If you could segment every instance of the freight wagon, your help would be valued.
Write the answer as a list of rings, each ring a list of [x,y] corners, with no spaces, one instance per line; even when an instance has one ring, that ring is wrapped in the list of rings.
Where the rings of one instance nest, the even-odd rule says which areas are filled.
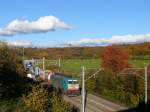
[[[51,85],[58,90],[60,90],[58,91],[69,96],[76,96],[80,95],[79,80],[77,78],[67,77],[69,76],[65,76],[62,74],[56,73],[53,75],[51,75],[50,80]]]

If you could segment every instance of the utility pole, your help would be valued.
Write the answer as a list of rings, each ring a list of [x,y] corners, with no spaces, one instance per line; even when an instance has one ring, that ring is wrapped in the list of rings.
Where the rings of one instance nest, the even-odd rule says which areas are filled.
[[[94,78],[96,74],[102,70],[103,69],[100,69],[89,77],[89,78],[85,80],[85,67],[83,65],[82,70],[82,112],[85,112],[85,106],[86,102],[85,101],[87,97],[87,91],[85,95],[85,82],[94,76]],[[88,69],[92,69],[94,68],[90,68]],[[85,96],[86,94],[86,98]]]
[[[147,65],[145,65],[145,105],[147,105]]]
[[[60,67],[60,59],[59,57],[58,63],[59,69]]]
[[[45,57],[43,57],[43,70],[45,70]]]
[[[82,70],[82,112],[85,112],[85,69],[83,65]]]

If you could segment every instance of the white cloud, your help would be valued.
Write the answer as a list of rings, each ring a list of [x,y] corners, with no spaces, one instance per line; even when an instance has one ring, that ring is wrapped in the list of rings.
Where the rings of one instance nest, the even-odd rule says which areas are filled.
[[[31,47],[33,45],[32,42],[26,41],[7,41],[7,44],[10,46],[25,47]]]
[[[70,29],[71,27],[71,26],[64,22],[58,19],[57,17],[53,16],[43,16],[45,17],[40,17],[40,18],[34,21],[24,20],[19,20],[17,19],[12,21],[5,27],[4,28],[0,28],[0,35],[3,36],[12,36],[17,34],[21,34],[36,33],[40,33],[53,31],[57,29]]]
[[[88,38],[82,39],[78,41],[73,41],[68,43],[68,45],[73,46],[85,46],[83,45],[87,46],[85,45],[89,46],[102,45],[117,44],[124,44],[135,43],[150,42],[150,34],[143,34],[139,35],[117,35],[113,36],[110,38],[102,38],[92,39]]]

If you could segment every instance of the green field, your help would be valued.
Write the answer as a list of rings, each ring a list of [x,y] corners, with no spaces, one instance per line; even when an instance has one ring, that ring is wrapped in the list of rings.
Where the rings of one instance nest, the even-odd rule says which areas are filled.
[[[98,59],[64,59],[66,60],[61,60],[61,69],[64,73],[71,74],[75,74],[80,75],[82,66],[85,66],[85,68],[92,68],[96,69],[100,68],[100,60]]]
[[[145,64],[150,64],[150,59],[148,60],[141,60],[133,59],[135,60],[130,60],[129,63],[133,65],[135,67],[144,67]]]
[[[62,59],[61,62],[61,70],[62,70],[67,73],[73,74],[77,74],[81,73],[81,67],[84,66],[86,67],[84,68],[93,68],[97,69],[100,68],[101,62],[101,60],[99,59]],[[135,67],[144,67],[144,64],[150,64],[150,60],[139,60],[135,59],[137,60],[130,60],[129,63],[130,63]]]

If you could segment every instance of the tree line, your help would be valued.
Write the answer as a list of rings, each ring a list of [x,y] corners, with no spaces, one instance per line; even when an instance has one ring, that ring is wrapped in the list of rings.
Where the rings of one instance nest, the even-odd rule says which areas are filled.
[[[72,47],[56,48],[25,48],[24,52],[26,57],[31,59],[32,58],[40,58],[44,57],[48,59],[56,59],[60,58],[64,59],[79,58],[81,59],[86,58],[99,58],[102,53],[102,52],[105,47],[106,46],[98,46],[94,47]],[[150,43],[143,43],[139,44],[134,44],[122,45],[118,45],[123,48],[127,51],[128,55],[129,53],[130,58],[139,59],[150,59]],[[22,49],[22,47],[20,50],[21,53]]]

